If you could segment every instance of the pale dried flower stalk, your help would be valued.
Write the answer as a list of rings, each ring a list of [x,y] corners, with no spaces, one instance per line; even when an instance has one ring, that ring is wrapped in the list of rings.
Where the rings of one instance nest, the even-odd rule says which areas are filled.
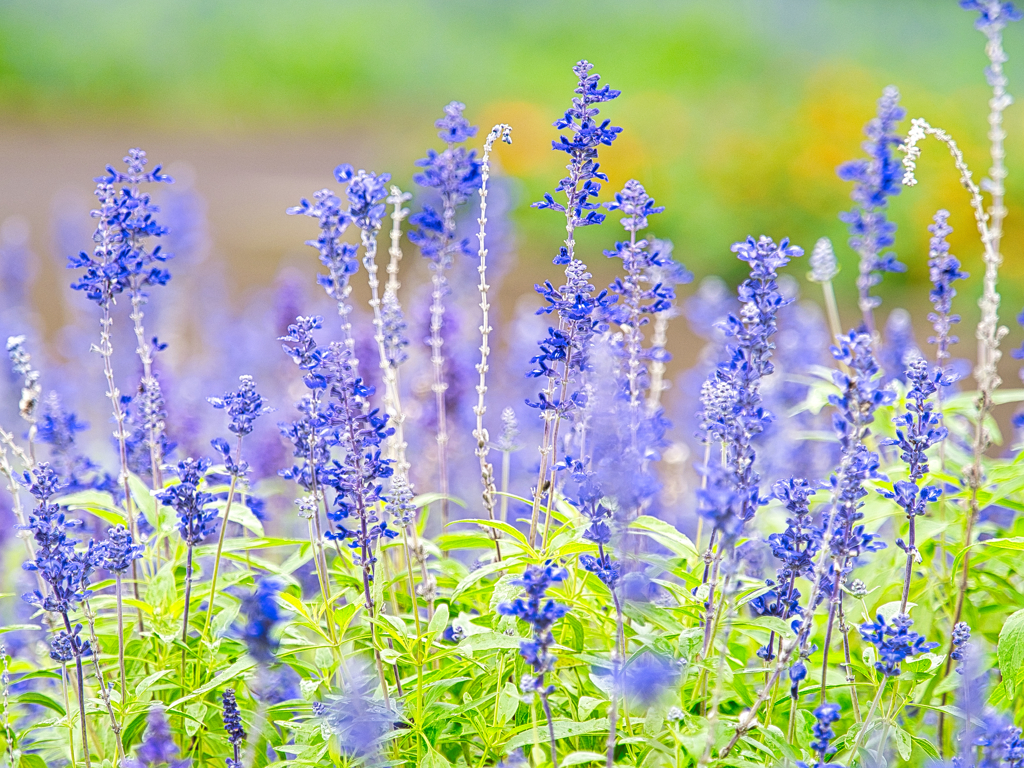
[[[476,366],[479,378],[476,388],[478,399],[473,409],[476,419],[476,426],[472,434],[477,441],[476,454],[480,463],[483,505],[489,519],[495,521],[496,490],[493,467],[488,458],[490,446],[489,432],[484,425],[483,418],[486,411],[486,375],[488,371],[489,335],[492,329],[489,319],[490,306],[488,296],[489,286],[486,279],[487,259],[486,236],[488,183],[490,172],[490,154],[496,140],[500,139],[506,143],[511,144],[511,127],[506,124],[497,124],[492,130],[485,141],[481,161],[480,214],[478,220],[479,227],[478,236],[478,270],[480,281],[478,287],[480,296],[481,322],[479,329],[481,334],[480,361]],[[498,531],[488,527],[488,534],[494,541],[497,560],[502,560]]]

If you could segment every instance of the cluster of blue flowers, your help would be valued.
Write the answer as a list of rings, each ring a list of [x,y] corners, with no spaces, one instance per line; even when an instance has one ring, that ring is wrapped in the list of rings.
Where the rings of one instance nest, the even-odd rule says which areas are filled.
[[[739,286],[738,294],[743,306],[739,315],[730,314],[724,324],[724,332],[732,341],[727,349],[728,359],[717,367],[709,379],[708,392],[721,392],[714,409],[705,407],[701,418],[707,429],[704,439],[709,442],[720,441],[723,448],[723,461],[709,465],[707,487],[700,492],[698,513],[711,522],[724,545],[731,546],[747,521],[752,518],[762,502],[758,485],[760,478],[754,467],[756,455],[752,440],[762,432],[773,416],[762,405],[761,380],[775,370],[771,360],[778,310],[790,303],[777,287],[778,270],[803,253],[802,248],[791,246],[786,238],[778,244],[766,237],[751,239],[734,244],[732,248],[739,258],[750,265],[750,276]]]
[[[950,356],[949,347],[957,342],[958,338],[952,333],[953,326],[960,322],[960,316],[952,312],[952,301],[957,292],[953,284],[958,280],[965,280],[969,275],[960,269],[960,262],[949,250],[948,236],[954,231],[948,223],[949,211],[939,209],[933,217],[933,224],[928,227],[932,236],[929,242],[929,273],[932,286],[929,296],[934,310],[928,317],[933,326],[935,336],[929,338],[929,342],[937,346],[936,357],[946,379],[952,384],[954,375],[947,366]]]
[[[71,287],[85,292],[88,298],[101,306],[107,306],[118,295],[126,291],[144,293],[145,287],[166,284],[171,275],[162,264],[169,257],[157,246],[148,250],[146,243],[147,238],[164,236],[166,229],[153,218],[158,211],[149,194],[139,191],[140,184],[173,181],[158,165],[151,171],[144,170],[148,162],[144,150],[132,149],[124,159],[128,172],[121,172],[108,165],[106,175],[97,178],[96,196],[100,207],[91,214],[99,220],[94,240],[96,244],[93,253],[80,252],[78,256],[69,257],[69,268],[86,270]]]
[[[894,151],[902,142],[902,138],[897,132],[898,123],[905,117],[905,110],[899,106],[899,92],[894,86],[888,86],[878,102],[878,115],[864,127],[868,140],[862,144],[869,158],[850,161],[840,166],[837,171],[841,179],[855,183],[852,198],[858,206],[839,217],[849,226],[851,247],[860,255],[859,272],[857,280],[860,307],[868,330],[874,332],[872,310],[879,305],[881,300],[870,295],[871,288],[879,283],[883,273],[905,271],[906,267],[896,260],[896,253],[884,250],[894,244],[896,225],[886,218],[889,198],[899,194],[902,186],[902,166]]]
[[[907,659],[918,654],[928,652],[938,647],[938,643],[925,641],[924,637],[909,629],[914,623],[906,614],[896,615],[889,623],[879,614],[874,622],[868,622],[860,626],[860,633],[863,639],[876,647],[879,659],[873,666],[887,677],[898,677],[901,671],[900,664]]]
[[[250,655],[262,664],[272,663],[280,641],[273,633],[274,627],[283,618],[276,598],[282,589],[282,583],[274,577],[264,576],[257,579],[256,590],[243,601],[242,613],[247,620],[243,632],[243,638]]]
[[[554,685],[545,685],[545,675],[553,670],[556,658],[552,650],[555,642],[551,629],[555,622],[565,616],[569,609],[547,596],[547,591],[555,584],[564,580],[568,575],[565,569],[548,560],[544,565],[529,565],[520,577],[511,583],[523,588],[524,594],[511,602],[499,604],[498,611],[501,615],[514,616],[530,625],[532,638],[520,642],[520,653],[533,670],[533,674],[523,678],[522,687],[524,692],[535,693],[545,697],[554,690]]]
[[[227,688],[222,695],[224,729],[228,736],[228,740],[233,749],[233,758],[227,759],[227,768],[242,768],[241,754],[241,747],[245,742],[247,735],[243,727],[234,688]]]
[[[178,529],[182,539],[188,547],[192,548],[203,542],[216,528],[217,510],[212,505],[216,498],[210,493],[200,489],[206,472],[210,466],[210,460],[206,458],[195,459],[187,458],[177,464],[176,471],[179,482],[156,494],[163,505],[172,507],[178,518]]]

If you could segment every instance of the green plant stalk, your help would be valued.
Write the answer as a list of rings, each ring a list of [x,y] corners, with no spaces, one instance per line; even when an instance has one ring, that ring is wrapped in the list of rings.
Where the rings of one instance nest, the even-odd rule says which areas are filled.
[[[115,747],[119,765],[124,759],[123,746],[121,740],[122,727],[117,719],[110,700],[109,690],[105,682],[100,662],[100,645],[95,628],[95,617],[87,600],[84,604],[84,611],[89,628],[92,652],[91,656],[93,661],[96,679],[99,685],[100,697],[104,704],[111,722],[111,727],[114,734]],[[125,702],[122,698],[122,710]]]
[[[121,699],[121,707],[123,712],[127,704],[126,681],[124,630],[122,575],[120,572],[115,572],[115,593],[118,629],[118,653]]]
[[[230,513],[234,498],[238,479],[237,474],[232,474],[225,506],[224,517],[219,534],[212,571],[211,584],[205,621],[200,639],[201,644],[205,641],[211,624],[215,603],[216,589],[223,546],[226,536],[226,532],[230,518]],[[239,434],[236,445],[236,465],[241,463],[241,445],[242,439]]]
[[[84,680],[84,672],[80,653],[76,647],[74,655],[76,668],[77,688],[77,697],[81,722],[81,738],[86,768],[91,768],[91,757],[88,739],[88,729],[85,705]],[[69,618],[66,612],[61,612],[65,629],[68,635],[72,635],[72,629]]]
[[[876,710],[877,709],[888,681],[887,677],[883,676],[878,689],[872,701],[870,707],[851,750],[849,762],[851,766],[856,759],[858,752]]]
[[[186,658],[191,592],[193,569],[193,545],[187,544],[184,603],[181,639],[182,643],[180,666],[182,695],[187,691],[186,668]]]

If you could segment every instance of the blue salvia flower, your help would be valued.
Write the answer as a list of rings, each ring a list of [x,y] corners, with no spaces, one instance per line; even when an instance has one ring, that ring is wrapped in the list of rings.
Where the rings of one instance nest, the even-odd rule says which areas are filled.
[[[135,759],[126,759],[125,764],[132,768],[166,766],[170,768],[188,768],[191,764],[190,758],[178,759],[179,748],[174,741],[161,704],[155,704],[151,708],[147,717],[147,728],[145,738],[137,750]]]
[[[969,644],[971,633],[970,626],[965,622],[962,621],[955,624],[952,631],[952,649],[950,656],[953,660],[957,661],[956,672],[962,676],[965,670],[969,648]]]
[[[162,264],[169,258],[158,245],[149,250],[145,241],[165,235],[167,230],[157,222],[153,215],[159,210],[151,201],[149,194],[139,191],[140,184],[147,183],[172,183],[171,177],[161,172],[161,165],[150,171],[145,170],[148,160],[144,151],[133,148],[124,159],[128,172],[121,172],[107,165],[107,175],[96,178],[99,207],[91,215],[99,221],[94,238],[95,246],[92,254],[82,252],[69,258],[69,268],[85,270],[71,288],[85,292],[88,298],[102,307],[108,306],[115,297],[127,290],[144,297],[145,287],[166,284],[171,275]]]
[[[533,207],[566,213],[572,228],[602,223],[606,216],[598,211],[601,206],[591,201],[599,195],[601,186],[599,182],[608,180],[597,162],[600,145],[610,146],[622,129],[611,125],[609,120],[597,121],[599,110],[594,105],[615,99],[622,93],[607,86],[599,86],[600,75],[590,74],[594,65],[582,59],[572,69],[578,80],[578,84],[574,91],[577,95],[563,117],[554,123],[556,128],[569,131],[570,136],[562,135],[559,140],[552,142],[553,149],[567,153],[569,157],[569,174],[556,185],[555,192],[564,192],[568,198],[564,205],[555,201],[550,193],[545,194],[543,201],[534,203]],[[572,253],[566,253],[566,258],[572,258]]]
[[[812,729],[815,738],[809,744],[812,751],[816,753],[817,759],[812,768],[841,768],[838,764],[826,763],[827,756],[837,749],[829,744],[836,737],[832,725],[840,719],[840,708],[838,704],[823,702],[816,707],[813,713],[816,721]],[[807,762],[797,761],[798,768],[811,768]]]
[[[654,249],[647,239],[637,239],[637,234],[648,226],[648,216],[664,211],[637,181],[630,180],[607,208],[611,210],[619,210],[624,214],[621,223],[630,236],[630,241],[617,242],[613,250],[605,251],[605,256],[621,258],[626,278],[618,278],[609,286],[609,293],[617,297],[619,301],[608,306],[606,312],[608,319],[618,324],[623,332],[622,354],[626,361],[626,388],[632,409],[638,409],[644,391],[649,385],[644,360],[652,358],[656,350],[644,349],[642,327],[649,322],[649,316],[668,310],[675,298],[674,289],[657,281],[658,272],[667,266],[666,258],[671,262],[671,250]]]
[[[947,432],[931,401],[944,377],[939,369],[932,370],[925,360],[918,358],[911,362],[906,374],[910,386],[906,398],[906,412],[895,417],[894,422],[897,426],[895,439],[886,439],[882,444],[898,446],[901,458],[908,467],[909,479],[894,482],[893,491],[879,490],[882,495],[897,502],[911,519],[924,514],[927,504],[937,500],[942,491],[939,486],[919,487],[919,482],[929,470],[927,450],[945,438]],[[896,543],[910,555],[917,555],[913,537],[908,546],[900,538]],[[915,528],[911,525],[912,535]]]
[[[30,475],[26,473],[25,482],[38,503],[25,527],[31,533],[36,546],[34,558],[23,564],[24,570],[38,574],[49,589],[45,596],[39,590],[22,596],[26,602],[43,610],[67,615],[74,607],[91,596],[88,579],[94,571],[103,565],[104,555],[103,549],[90,540],[88,548],[84,551],[77,549],[78,540],[72,538],[72,534],[83,526],[82,521],[65,517],[64,510],[52,500],[63,487],[61,481],[48,462],[39,462]]]
[[[869,331],[873,331],[872,310],[880,304],[880,299],[870,295],[871,288],[881,282],[881,275],[887,272],[902,272],[907,267],[896,260],[895,253],[884,250],[894,244],[895,225],[886,218],[889,197],[899,194],[902,184],[903,169],[894,151],[903,141],[896,129],[905,115],[905,110],[899,106],[899,91],[893,86],[887,86],[879,100],[877,116],[867,124],[864,132],[869,139],[862,145],[869,158],[850,161],[838,167],[837,172],[842,180],[855,183],[851,196],[856,205],[854,209],[839,216],[848,225],[850,233],[850,245],[860,255],[859,274],[857,280],[860,308]]]
[[[876,647],[879,659],[875,664],[875,669],[889,677],[896,677],[902,672],[899,665],[908,658],[917,654],[930,651],[938,647],[938,643],[928,642],[919,634],[909,629],[914,623],[908,616],[902,614],[894,617],[891,623],[886,622],[883,616],[879,614],[874,622],[865,623],[859,627],[862,638]]]
[[[128,457],[129,469],[137,474],[143,475],[152,473],[151,442],[156,441],[158,463],[162,463],[166,456],[174,450],[176,444],[168,440],[166,433],[166,421],[167,417],[166,404],[158,379],[154,376],[140,381],[137,393],[133,396],[124,395],[121,399],[121,406],[124,413],[127,432],[125,444]]]
[[[722,402],[723,412],[718,415],[705,408],[704,422],[710,425],[719,417],[722,423],[715,427],[724,449],[723,465],[710,468],[708,486],[699,495],[699,514],[709,519],[727,544],[733,541],[747,520],[751,519],[761,503],[758,487],[759,475],[754,469],[755,452],[752,441],[773,418],[763,407],[760,389],[762,379],[775,371],[771,361],[778,310],[790,303],[780,292],[777,281],[778,270],[803,253],[799,247],[791,246],[786,238],[776,245],[771,239],[763,236],[756,242],[752,237],[733,245],[732,250],[750,265],[750,277],[739,286],[738,295],[743,305],[739,315],[729,315],[724,324],[725,333],[731,341],[727,349],[728,360],[720,364],[709,379],[712,384],[708,391],[729,391],[733,396],[726,402]]]
[[[500,615],[514,616],[530,625],[532,638],[520,641],[520,654],[532,668],[533,676],[527,675],[522,682],[524,693],[537,693],[545,697],[554,690],[554,685],[545,685],[545,675],[554,670],[555,657],[552,651],[555,642],[551,629],[555,622],[568,612],[568,608],[547,596],[547,590],[553,585],[564,580],[569,575],[565,570],[550,560],[543,565],[529,565],[519,579],[511,583],[524,589],[523,594],[511,602],[499,604],[498,611]]]
[[[657,703],[668,689],[675,685],[679,677],[679,667],[672,659],[652,653],[645,653],[634,659],[622,670],[623,691],[641,707],[645,709]]]
[[[437,191],[441,199],[441,212],[429,205],[424,205],[421,211],[410,217],[410,223],[417,227],[408,234],[411,241],[418,245],[423,256],[431,260],[431,269],[442,274],[450,265],[455,251],[469,253],[468,238],[456,243],[456,210],[479,188],[481,181],[481,167],[475,151],[459,146],[477,133],[477,127],[471,125],[463,115],[465,104],[453,101],[444,108],[445,115],[434,124],[439,128],[438,136],[448,145],[441,153],[429,148],[426,157],[415,162],[423,170],[412,178],[418,185]]]
[[[94,487],[103,482],[104,478],[97,476],[97,466],[85,456],[78,452],[76,442],[76,433],[88,430],[88,424],[79,421],[75,413],[64,408],[56,392],[52,392],[43,399],[36,423],[36,438],[39,442],[50,446],[50,458],[52,466],[68,489],[74,491]]]
[[[837,411],[833,416],[833,425],[838,437],[842,457],[840,467],[831,479],[835,503],[830,549],[841,565],[836,574],[837,580],[847,575],[862,551],[874,551],[886,546],[875,534],[864,533],[864,526],[857,523],[864,517],[859,511],[867,492],[863,485],[870,478],[879,477],[879,456],[865,445],[864,441],[877,408],[891,403],[895,396],[890,390],[882,388],[880,370],[872,350],[872,340],[869,334],[851,331],[848,336],[840,338],[838,346],[832,348],[833,357],[845,366],[845,370],[833,371],[833,378],[841,393],[828,398]]]
[[[255,382],[251,375],[241,375],[239,379],[239,389],[226,394],[221,398],[210,397],[206,399],[214,408],[226,410],[230,420],[228,429],[240,438],[252,433],[255,420],[261,415],[268,413],[272,410],[265,402],[264,398],[257,392]]]
[[[797,577],[810,577],[814,567],[813,559],[822,546],[823,530],[814,524],[810,508],[810,499],[816,492],[815,485],[802,478],[776,481],[772,489],[772,495],[784,505],[790,515],[787,519],[787,527],[784,532],[770,534],[767,540],[774,556],[782,564],[777,570],[777,580],[766,580],[766,585],[774,589],[750,602],[757,615],[771,615],[786,619],[798,614],[800,593],[795,584]],[[773,650],[769,645],[758,650],[758,655],[766,661],[774,658]]]
[[[540,352],[529,361],[537,366],[526,375],[537,378],[545,377],[549,380],[548,389],[557,394],[550,399],[545,391],[540,393],[537,402],[526,401],[527,405],[545,411],[552,411],[557,417],[563,417],[582,403],[579,391],[569,393],[568,388],[589,365],[590,342],[599,323],[596,315],[598,310],[607,306],[609,301],[606,290],[594,296],[594,286],[589,282],[591,275],[582,261],[574,260],[566,268],[566,283],[557,289],[549,282],[534,287],[549,304],[538,310],[538,314],[557,313],[560,321],[558,328],[550,327],[546,338],[539,342]],[[567,395],[563,400],[560,391],[566,391]]]
[[[322,189],[314,194],[313,202],[303,198],[298,205],[287,209],[288,215],[304,215],[317,219],[320,233],[317,239],[306,241],[306,244],[317,249],[321,263],[328,269],[328,275],[318,275],[318,283],[323,286],[328,296],[340,304],[346,301],[351,291],[349,278],[358,270],[357,247],[342,239],[350,221],[347,211],[343,209],[341,200],[331,189]],[[346,178],[342,175],[341,181]]]
[[[953,383],[954,375],[947,366],[950,356],[949,348],[959,340],[952,332],[953,326],[960,322],[960,315],[952,313],[952,301],[957,292],[953,285],[955,281],[966,279],[969,275],[960,269],[960,262],[957,257],[950,253],[947,238],[954,230],[948,224],[949,211],[939,209],[933,217],[933,224],[928,228],[932,236],[929,242],[929,274],[932,287],[929,295],[934,311],[927,316],[933,327],[935,335],[929,338],[928,342],[937,346],[936,358],[949,384]]]
[[[222,717],[225,730],[228,735],[228,741],[232,745],[234,757],[227,760],[227,768],[242,768],[241,755],[241,747],[246,742],[247,734],[243,727],[234,688],[227,688],[222,695],[223,713]]]
[[[171,486],[156,494],[163,505],[172,507],[178,517],[178,530],[184,542],[190,547],[194,547],[206,539],[216,529],[217,510],[211,506],[215,499],[212,494],[198,489],[210,464],[209,459],[203,458],[199,459],[187,458],[177,464],[177,472],[179,483]]]
[[[345,456],[332,475],[330,485],[335,491],[334,502],[327,514],[336,529],[327,533],[328,538],[353,540],[349,546],[359,550],[358,562],[363,566],[367,596],[373,576],[374,551],[378,538],[398,536],[398,530],[392,529],[377,514],[377,502],[384,500],[382,482],[393,475],[391,460],[381,457],[381,445],[395,431],[387,425],[388,416],[369,406],[369,399],[375,390],[364,382],[347,350],[333,343],[324,359],[324,368],[330,375],[330,393],[334,399],[332,403],[331,422],[339,437],[339,443],[345,450]]]
[[[323,702],[313,702],[312,708],[315,716],[320,719],[325,730],[338,738],[340,748],[345,754],[362,759],[364,764],[375,764],[380,755],[385,736],[396,727],[396,713],[374,698],[373,692],[377,677],[369,675],[367,670],[357,663],[350,669],[349,680],[342,695],[330,696]]]
[[[265,576],[257,579],[255,591],[243,600],[242,612],[247,620],[243,632],[243,639],[251,656],[262,664],[272,663],[280,641],[274,636],[274,627],[283,618],[276,598],[282,587],[281,582],[272,577]]]
[[[1021,20],[1024,16],[1021,11],[1016,8],[1013,3],[1006,0],[960,0],[960,7],[969,11],[978,11],[979,17],[975,23],[976,28],[987,33],[996,33],[1005,27],[1007,23]]]
[[[143,556],[144,546],[140,544],[135,544],[131,533],[122,524],[107,529],[107,539],[105,543],[105,561],[104,566],[111,572],[123,574],[131,567],[132,561],[139,559]]]
[[[49,655],[52,660],[62,664],[66,664],[74,659],[76,654],[76,644],[71,634],[62,629],[55,633],[50,642],[50,648]]]
[[[377,174],[363,170],[353,173],[352,167],[346,164],[338,167],[343,171],[340,177],[338,168],[335,172],[340,181],[345,175],[349,178],[346,196],[350,205],[347,216],[362,230],[375,231],[379,229],[386,209],[384,202],[388,194],[387,185],[391,178],[390,174]]]

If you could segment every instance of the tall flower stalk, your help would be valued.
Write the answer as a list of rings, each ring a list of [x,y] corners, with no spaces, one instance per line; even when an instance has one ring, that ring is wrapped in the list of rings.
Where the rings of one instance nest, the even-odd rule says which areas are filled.
[[[862,145],[869,158],[850,161],[840,166],[836,171],[842,180],[855,183],[851,197],[857,205],[854,209],[839,216],[849,226],[850,245],[859,254],[859,273],[857,278],[858,302],[865,326],[872,335],[876,330],[873,311],[882,301],[870,295],[871,288],[880,283],[884,273],[905,271],[906,267],[896,260],[896,253],[884,251],[895,242],[896,225],[887,219],[888,199],[900,193],[901,181],[898,162],[893,151],[902,141],[895,131],[906,112],[899,105],[900,94],[894,86],[887,86],[879,100],[877,116],[866,125],[864,131],[868,140]]]
[[[539,474],[534,492],[528,541],[535,542],[541,501],[554,484],[552,477],[559,422],[565,415],[572,367],[581,368],[574,359],[580,348],[580,341],[575,338],[577,331],[591,332],[589,321],[595,305],[587,299],[594,288],[584,289],[590,276],[584,263],[576,257],[575,234],[577,228],[601,223],[605,217],[594,200],[599,195],[602,181],[608,181],[598,162],[599,146],[610,146],[622,129],[611,125],[609,120],[598,121],[599,110],[596,105],[616,99],[621,93],[607,85],[599,86],[600,76],[592,73],[593,65],[584,59],[572,67],[578,81],[571,107],[553,124],[557,129],[570,131],[551,143],[553,149],[568,154],[567,175],[556,186],[555,193],[565,193],[565,203],[556,202],[550,193],[546,193],[543,201],[534,203],[533,207],[553,210],[565,214],[566,239],[554,263],[565,265],[566,287],[556,299],[550,283],[537,289],[553,304],[546,311],[558,311],[558,329],[551,329],[548,341],[541,343],[541,369],[549,381],[538,402],[544,421]]]
[[[496,491],[493,467],[488,458],[490,440],[488,432],[484,425],[486,406],[488,359],[490,352],[489,340],[492,329],[490,325],[487,273],[487,259],[488,251],[485,244],[487,217],[487,186],[490,174],[490,154],[494,144],[499,139],[511,145],[511,127],[504,123],[493,127],[485,141],[481,161],[480,208],[478,238],[478,267],[481,320],[480,331],[481,335],[480,360],[476,367],[479,378],[476,389],[478,397],[474,410],[476,425],[472,435],[477,440],[476,453],[480,466],[483,506],[489,520],[495,520]],[[494,541],[496,560],[501,561],[501,548],[497,530],[488,529],[488,534]]]
[[[215,438],[211,444],[221,457],[230,478],[229,488],[213,564],[210,590],[207,602],[207,614],[201,637],[206,638],[215,608],[216,590],[223,547],[231,511],[239,484],[245,485],[250,466],[242,458],[242,443],[244,438],[252,433],[255,419],[271,410],[257,390],[253,376],[243,375],[239,377],[239,389],[226,394],[221,398],[206,398],[215,409],[225,410],[230,419],[228,428],[235,436],[234,456],[232,448],[224,438]]]
[[[118,633],[118,656],[122,707],[127,700],[127,686],[126,679],[123,607],[123,578],[133,561],[143,556],[144,546],[135,544],[131,533],[122,525],[108,528],[106,545],[105,566],[114,575]]]
[[[186,547],[185,587],[181,636],[182,648],[181,653],[180,678],[182,689],[187,691],[186,662],[195,547],[204,541],[214,530],[217,511],[212,505],[214,499],[213,495],[199,488],[210,465],[209,459],[187,458],[177,464],[176,474],[179,482],[156,495],[163,505],[173,508],[178,518],[178,531]]]
[[[149,172],[145,170],[146,154],[134,148],[125,159],[129,173],[124,174],[108,166],[106,176],[97,177],[96,195],[100,206],[90,213],[98,222],[93,239],[95,246],[91,254],[84,251],[69,258],[69,268],[85,270],[71,288],[82,291],[100,307],[100,341],[91,348],[102,357],[108,396],[112,409],[120,462],[120,481],[130,533],[136,538],[139,534],[129,482],[126,418],[120,391],[116,384],[112,363],[112,308],[117,296],[126,291],[141,298],[146,287],[165,284],[170,274],[160,265],[165,258],[158,247],[148,251],[144,244],[146,238],[160,236],[167,231],[153,220],[155,209],[147,195],[137,191],[140,183],[172,182],[159,165]],[[133,588],[137,601],[139,597],[137,561],[132,561]],[[142,613],[138,609],[139,629],[143,627]],[[156,444],[151,433],[151,450]]]
[[[449,292],[447,273],[451,267],[456,253],[470,254],[468,240],[457,240],[456,223],[457,210],[479,187],[481,182],[480,163],[474,151],[461,146],[478,131],[463,115],[465,105],[453,100],[444,109],[445,115],[435,122],[439,138],[447,144],[442,152],[429,149],[426,157],[415,163],[424,170],[414,176],[414,181],[422,187],[435,190],[440,195],[441,211],[426,203],[410,220],[417,228],[410,233],[410,239],[419,246],[422,255],[430,262],[431,280],[430,335],[428,341],[430,347],[437,425],[436,434],[442,530],[449,521],[448,417],[446,400],[447,382],[442,333],[445,313],[444,300]]]

